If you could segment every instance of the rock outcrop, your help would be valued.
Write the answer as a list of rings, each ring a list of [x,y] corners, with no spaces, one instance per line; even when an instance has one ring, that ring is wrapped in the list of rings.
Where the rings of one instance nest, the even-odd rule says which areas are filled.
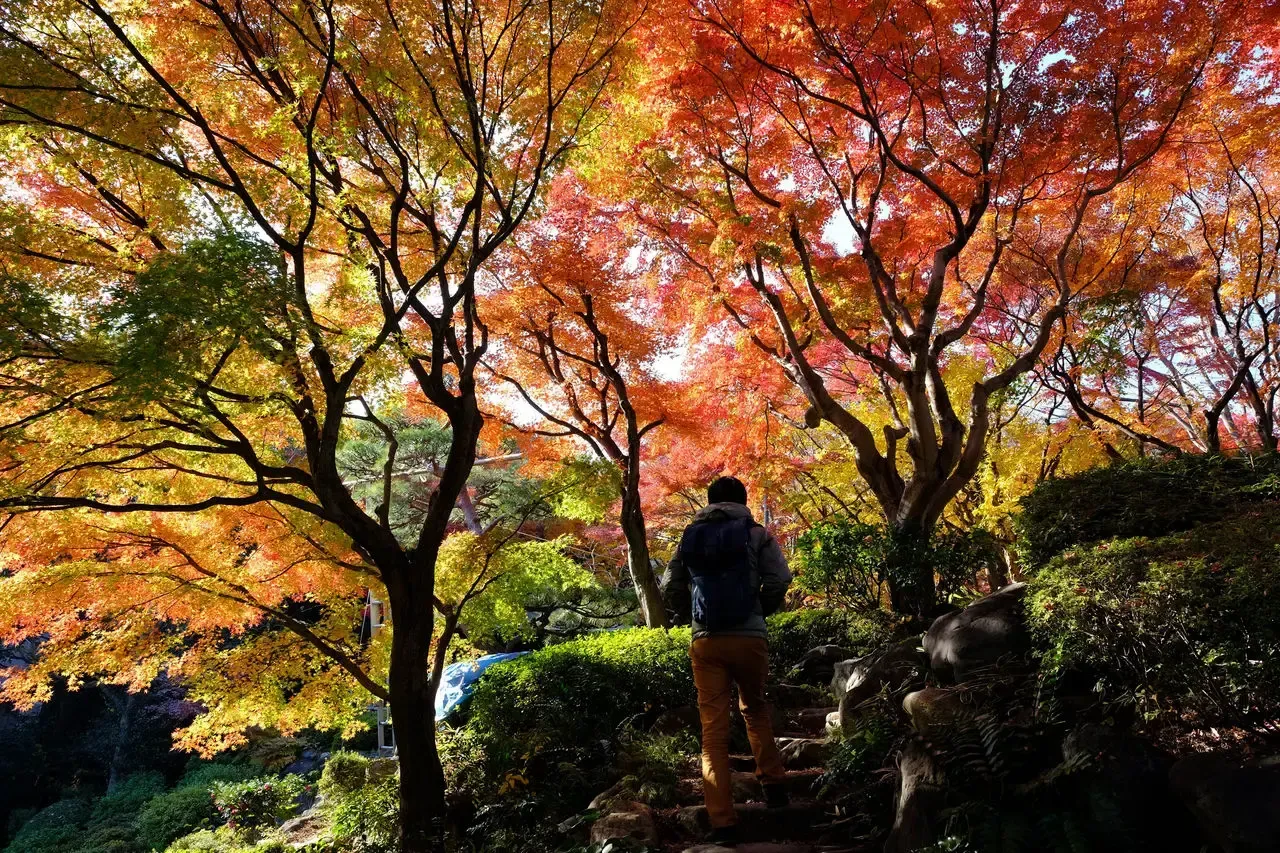
[[[1269,762],[1243,764],[1229,756],[1211,753],[1185,756],[1170,769],[1169,776],[1171,789],[1193,814],[1206,840],[1222,853],[1273,853],[1280,850],[1280,764]]]
[[[987,596],[958,611],[946,614],[935,620],[925,634],[923,645],[933,676],[943,685],[962,683],[998,664],[1009,664],[1023,656],[1029,647],[1029,636],[1023,614],[1023,603],[1026,593],[1026,583],[1015,583]]]

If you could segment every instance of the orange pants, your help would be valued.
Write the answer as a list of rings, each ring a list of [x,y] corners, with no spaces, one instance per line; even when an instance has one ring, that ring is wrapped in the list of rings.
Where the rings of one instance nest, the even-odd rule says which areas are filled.
[[[742,712],[756,764],[756,775],[763,782],[781,781],[786,774],[772,732],[770,706],[764,694],[768,671],[768,648],[764,638],[726,635],[700,638],[694,641],[691,648],[692,670],[697,691],[702,729],[702,768],[706,808],[712,827],[730,826],[736,822],[729,752],[731,721],[731,686],[737,684]]]

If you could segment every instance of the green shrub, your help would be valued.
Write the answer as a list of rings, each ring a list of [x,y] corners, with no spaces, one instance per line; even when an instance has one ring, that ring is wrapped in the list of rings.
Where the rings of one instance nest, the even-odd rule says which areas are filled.
[[[448,783],[454,790],[473,793],[481,791],[485,786],[486,761],[482,736],[465,726],[454,726],[442,725],[437,728],[437,746]]]
[[[353,753],[334,753],[326,764],[320,782],[324,810],[329,819],[331,834],[342,850],[357,853],[394,853],[397,847],[399,824],[399,805],[398,778],[394,773],[378,772],[383,765]]]
[[[885,707],[867,711],[853,731],[836,742],[819,783],[825,789],[836,787],[868,784],[871,776],[888,762],[896,736],[891,708]]]
[[[230,781],[242,781],[253,778],[261,774],[261,770],[254,766],[241,763],[227,763],[195,760],[189,763],[183,775],[175,788],[196,787],[209,790],[215,782]]]
[[[26,822],[14,837],[5,853],[64,853],[79,849],[84,829],[92,812],[92,804],[86,799],[75,798],[62,800],[43,809]]]
[[[538,849],[530,833],[540,832],[584,807],[591,797],[617,778],[613,769],[617,743],[633,722],[642,724],[669,708],[693,704],[696,698],[688,656],[690,630],[631,629],[599,634],[556,645],[488,669],[470,703],[468,752],[483,754],[483,770],[472,774],[476,788],[470,792],[485,804],[474,833],[490,849]]]
[[[180,787],[152,799],[143,808],[138,818],[138,838],[144,849],[164,849],[169,843],[182,836],[201,829],[211,828],[217,817],[211,794],[206,787],[196,786]]]
[[[91,824],[118,823],[121,819],[134,820],[144,805],[153,798],[163,793],[167,789],[163,774],[153,771],[128,776],[95,802],[90,820]]]
[[[135,826],[131,820],[119,819],[90,827],[79,841],[77,846],[66,849],[65,853],[142,853]]]
[[[320,792],[327,798],[355,792],[364,786],[370,762],[367,757],[353,752],[334,752],[325,763],[319,783]]]
[[[979,571],[996,568],[1000,557],[993,538],[984,531],[976,530],[965,533],[941,533],[930,539],[879,524],[865,524],[844,517],[818,522],[799,537],[796,544],[797,585],[805,591],[822,596],[835,606],[861,613],[876,613],[896,591],[902,603],[921,599],[920,585],[931,581],[938,597],[945,599],[965,587],[974,587]]]
[[[772,671],[780,677],[792,669],[807,652],[821,645],[839,645],[860,654],[870,653],[893,637],[894,623],[884,611],[857,612],[817,609],[803,609],[776,613],[767,618]]]
[[[670,735],[636,733],[630,737],[626,737],[620,751],[618,763],[624,776],[622,781],[625,799],[642,802],[656,808],[666,808],[676,805],[678,782],[692,771],[692,763],[699,750],[697,738],[689,732]]]
[[[1234,457],[1187,455],[1170,460],[1149,460],[1092,469],[1076,475],[1046,481],[1021,500],[1022,511],[1017,520],[1019,553],[1030,566],[1040,565],[1070,547],[1109,539],[1165,535],[1226,518],[1241,504],[1266,500],[1280,477],[1280,456]]]
[[[296,813],[299,797],[311,787],[300,777],[293,774],[278,778],[269,776],[237,782],[217,782],[212,785],[213,803],[221,820],[231,829],[251,829],[273,826]]]
[[[323,800],[323,808],[329,819],[331,835],[341,848],[359,853],[392,853],[396,847],[399,825],[398,776],[385,770],[389,765],[349,752],[338,752],[331,755],[325,766],[319,785]]]
[[[12,837],[33,817],[40,811],[38,808],[27,807],[12,810],[8,815],[7,826],[7,837]]]
[[[1246,513],[1165,538],[1113,541],[1067,551],[1034,574],[1027,616],[1052,665],[1095,675],[1098,692],[1109,702],[1134,703],[1150,718],[1167,711],[1172,720],[1189,713],[1238,723],[1275,718],[1280,709],[1280,506],[1272,504],[1251,507]]]
[[[490,668],[472,697],[468,727],[481,737],[489,762],[505,770],[523,768],[528,759],[558,748],[614,740],[622,723],[649,712],[691,704],[696,701],[688,655],[690,636],[688,629],[659,630],[633,629],[596,635],[557,645]]]
[[[255,843],[245,841],[237,834],[224,828],[216,830],[201,830],[178,839],[165,849],[165,853],[260,853],[260,849]]]

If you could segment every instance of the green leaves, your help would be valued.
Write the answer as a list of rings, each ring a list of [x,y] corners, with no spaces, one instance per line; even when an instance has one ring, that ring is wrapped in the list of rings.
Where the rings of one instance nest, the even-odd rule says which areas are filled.
[[[117,362],[123,383],[154,397],[185,394],[222,371],[235,351],[244,345],[269,361],[279,361],[285,345],[293,336],[291,283],[278,250],[245,232],[224,230],[189,242],[181,251],[163,254],[128,285],[115,288],[102,319],[113,332],[118,349]]]

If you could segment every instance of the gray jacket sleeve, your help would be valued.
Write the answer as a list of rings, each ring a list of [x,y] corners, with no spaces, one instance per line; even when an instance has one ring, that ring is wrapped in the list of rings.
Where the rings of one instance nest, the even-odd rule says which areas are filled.
[[[678,550],[669,562],[663,588],[663,596],[672,625],[689,625],[692,617],[692,606],[688,572]]]
[[[758,554],[758,569],[760,577],[760,598],[763,614],[767,616],[779,610],[783,604],[787,590],[792,578],[784,555],[778,543],[768,531],[761,528],[764,535],[764,540]]]

